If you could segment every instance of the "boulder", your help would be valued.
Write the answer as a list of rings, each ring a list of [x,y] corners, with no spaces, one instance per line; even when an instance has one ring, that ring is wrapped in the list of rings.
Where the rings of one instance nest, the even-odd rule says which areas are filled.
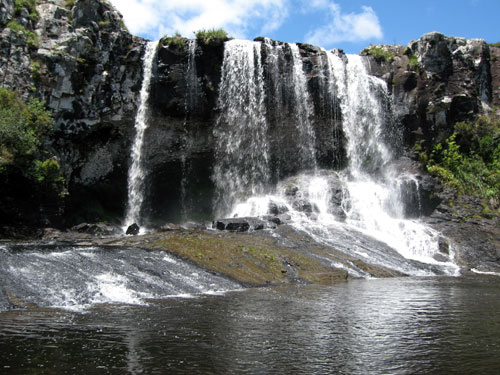
[[[140,230],[140,228],[135,222],[128,227],[126,231],[126,235],[131,235],[135,236],[139,234]]]
[[[236,232],[243,232],[260,230],[267,229],[274,229],[278,225],[277,221],[281,221],[277,217],[271,216],[266,216],[263,218],[247,217],[219,219],[215,220],[212,224],[212,228],[220,230],[224,230]]]
[[[96,236],[109,236],[121,234],[121,229],[115,226],[107,224],[82,223],[71,228],[71,231],[84,234],[88,234]]]

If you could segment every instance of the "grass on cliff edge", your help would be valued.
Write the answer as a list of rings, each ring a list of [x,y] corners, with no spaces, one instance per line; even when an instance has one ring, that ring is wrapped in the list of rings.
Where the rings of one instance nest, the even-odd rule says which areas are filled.
[[[421,153],[421,159],[430,173],[438,177],[448,186],[455,189],[459,194],[473,196],[483,199],[492,210],[500,210],[500,116],[493,113],[487,116],[481,116],[472,122],[459,122],[455,124],[453,134],[444,141],[435,145],[430,154]]]
[[[226,31],[222,29],[205,29],[196,32],[195,35],[198,42],[208,45],[213,44],[221,44],[230,39],[232,39],[228,35]]]

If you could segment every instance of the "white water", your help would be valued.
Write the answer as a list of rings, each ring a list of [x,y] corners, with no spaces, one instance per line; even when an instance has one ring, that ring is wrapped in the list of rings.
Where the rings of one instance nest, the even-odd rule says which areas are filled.
[[[307,80],[303,70],[303,64],[299,49],[296,44],[288,44],[292,52],[293,62],[293,72],[292,79],[295,101],[294,105],[295,113],[295,120],[299,137],[298,141],[300,148],[300,154],[301,169],[316,169],[315,143],[316,139],[312,123],[313,113],[312,103],[307,90]]]
[[[188,194],[188,176],[191,167],[189,155],[191,151],[192,142],[192,138],[189,133],[188,122],[193,114],[199,111],[200,103],[200,93],[202,92],[200,88],[200,82],[198,76],[196,64],[196,57],[197,43],[196,38],[188,41],[188,57],[186,73],[185,102],[185,115],[183,131],[181,154],[182,173],[181,184],[181,219],[185,222],[189,220],[189,213],[193,205]]]
[[[145,172],[143,162],[143,148],[145,132],[148,126],[148,105],[150,85],[154,58],[158,42],[148,42],[143,60],[144,69],[142,86],[140,93],[140,101],[138,110],[135,121],[136,136],[132,147],[131,154],[132,161],[128,175],[128,206],[125,221],[125,229],[130,225],[134,223],[141,225],[141,218],[140,214],[144,198],[144,188]]]
[[[369,75],[361,57],[357,55],[348,55],[345,79],[341,75],[337,81],[339,92],[346,93],[341,99],[344,131],[347,139],[349,163],[347,176],[344,180],[347,193],[344,205],[347,217],[347,223],[362,230],[366,234],[386,243],[407,258],[433,263],[433,255],[439,251],[439,233],[419,222],[405,219],[401,197],[401,180],[412,179],[411,175],[399,175],[393,166],[393,154],[382,137],[384,130],[384,124],[387,120],[387,88],[384,81]],[[334,65],[340,61],[332,54],[328,54],[333,56],[329,61]],[[333,70],[341,72],[343,63]]]
[[[265,118],[266,110],[264,103],[264,80],[260,49],[261,43],[239,40],[233,40],[225,43],[224,61],[222,68],[222,75],[219,92],[218,106],[220,113],[215,127],[214,134],[216,141],[215,164],[213,176],[216,187],[216,211],[221,215],[227,214],[228,210],[237,202],[254,195],[263,194],[268,186],[270,177],[269,166],[269,146],[267,142],[267,123]]]
[[[387,87],[382,80],[369,75],[361,57],[350,55],[343,58],[336,53],[327,52],[328,73],[322,78],[329,81],[322,84],[336,92],[335,98],[340,101],[344,134],[347,140],[347,154],[349,162],[347,169],[339,173],[311,169],[307,172],[279,183],[273,194],[254,196],[246,201],[234,204],[230,216],[260,216],[268,214],[270,204],[279,206],[291,218],[291,225],[310,234],[316,241],[330,245],[351,255],[355,255],[368,262],[381,265],[413,275],[425,275],[438,273],[456,274],[458,269],[453,262],[453,250],[446,262],[437,262],[433,256],[438,253],[440,234],[417,220],[407,220],[404,216],[404,207],[401,195],[401,184],[410,181],[416,181],[413,175],[399,173],[394,166],[394,155],[386,143],[387,122],[391,120]],[[335,212],[332,208],[333,191],[341,189],[341,208]],[[294,82],[302,87],[303,72],[294,68]],[[427,269],[404,259],[411,259],[431,265]],[[353,264],[349,269],[350,274],[363,276]],[[306,200],[312,209],[307,212],[301,202]],[[290,185],[297,188],[296,194],[290,196]],[[308,131],[307,122],[302,122],[304,135]],[[301,96],[307,96],[308,92],[297,89]],[[296,51],[293,59],[297,59]]]
[[[152,252],[136,249],[108,249],[72,247],[57,249],[34,246],[18,246],[0,253],[0,278],[3,282],[1,286],[22,300],[43,307],[52,307],[75,311],[84,311],[97,304],[112,303],[135,305],[143,305],[148,303],[148,299],[154,299],[178,296],[196,296],[202,294],[213,294],[238,289],[240,285],[215,275],[163,252]]]

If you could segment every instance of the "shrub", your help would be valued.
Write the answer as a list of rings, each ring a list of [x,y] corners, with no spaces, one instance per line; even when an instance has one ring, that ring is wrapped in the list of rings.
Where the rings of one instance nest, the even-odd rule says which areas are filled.
[[[26,39],[27,45],[31,48],[37,48],[39,40],[38,41],[38,36],[37,34],[33,32],[28,30],[20,24],[15,20],[11,20],[7,25],[7,27],[16,32],[17,35],[23,35]]]
[[[41,78],[41,63],[38,61],[32,61],[31,66],[31,73],[32,77],[35,82],[39,82]]]
[[[204,44],[219,44],[224,42],[230,39],[228,36],[227,32],[222,29],[209,29],[207,30],[201,30],[195,33],[197,41]]]
[[[369,55],[373,56],[376,60],[381,61],[385,61],[389,63],[391,63],[394,59],[395,55],[387,51],[380,47],[376,46],[371,46],[366,50],[366,54]]]
[[[183,37],[180,33],[176,33],[173,37],[166,36],[161,39],[161,43],[165,45],[172,46],[171,45],[179,47],[184,47],[186,43],[187,39]]]
[[[411,70],[414,70],[418,68],[419,64],[418,57],[415,55],[413,54],[409,56],[409,58],[408,65]]]
[[[21,175],[28,180],[38,185],[51,184],[62,181],[59,165],[52,157],[51,153],[44,147],[43,141],[52,131],[53,120],[50,113],[45,108],[44,103],[36,99],[32,99],[26,104],[15,92],[2,88],[0,92],[0,175],[10,171]]]
[[[500,193],[500,119],[494,115],[480,117],[473,122],[459,122],[455,124],[454,133],[443,142],[435,145],[426,162],[427,171],[440,178],[447,185],[454,188],[461,194],[470,195],[485,199],[495,208],[498,208]]]
[[[34,22],[38,21],[40,17],[38,12],[36,8],[37,0],[15,0],[14,3],[14,7],[15,15],[18,16],[20,15],[23,8],[27,9],[29,13],[29,19]]]

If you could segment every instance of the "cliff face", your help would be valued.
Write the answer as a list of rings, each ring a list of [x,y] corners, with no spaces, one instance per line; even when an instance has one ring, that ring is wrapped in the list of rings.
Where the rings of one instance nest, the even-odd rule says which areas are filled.
[[[3,29],[0,35],[0,74],[2,78],[2,86],[19,91],[24,96],[34,96],[44,100],[53,113],[55,121],[55,136],[51,145],[58,158],[68,185],[69,197],[64,203],[66,212],[76,220],[102,220],[102,214],[106,211],[119,216],[126,196],[127,168],[130,158],[122,150],[130,148],[130,140],[134,131],[134,120],[142,75],[142,57],[145,41],[129,34],[124,28],[121,15],[106,2],[95,0],[77,1],[73,7],[66,8],[61,0],[39,2],[36,8],[40,19],[29,15],[26,7],[16,14],[12,0],[4,0],[0,3],[1,25]],[[6,25],[14,20],[21,26],[20,32]]]
[[[443,140],[451,134],[455,122],[467,120],[491,106],[494,100],[498,101],[498,94],[494,98],[491,71],[490,49],[484,40],[449,37],[439,33],[433,32],[422,36],[419,40],[410,42],[408,46],[376,46],[363,50],[362,54],[370,55],[370,49],[379,48],[389,53],[389,59],[370,56],[372,73],[385,79],[392,90],[395,113],[403,128],[405,142],[409,147],[423,141],[430,145]]]
[[[69,10],[61,0],[42,1],[37,6],[40,19],[31,18],[27,9],[16,12],[12,0],[0,0],[0,76],[2,86],[18,90],[24,96],[43,98],[54,114],[56,133],[51,145],[63,169],[69,194],[65,201],[65,226],[84,221],[116,220],[122,217],[127,203],[127,173],[130,163],[130,149],[135,134],[134,123],[143,75],[142,62],[146,41],[131,35],[124,28],[121,15],[103,0],[78,0]],[[217,98],[224,53],[224,40],[192,42],[182,38],[164,38],[159,44],[155,59],[149,107],[149,127],[145,136],[145,159],[147,184],[145,214],[153,221],[171,221],[183,218],[204,219],[211,217],[214,186],[211,176],[214,163],[214,129],[219,113]],[[471,118],[490,106],[500,103],[499,89],[500,85],[498,51],[480,40],[468,40],[430,33],[406,46],[378,46],[391,57],[380,57],[365,49],[372,73],[386,80],[391,93],[395,119],[407,147],[400,150],[411,156],[415,144],[428,148],[450,135],[455,122]],[[293,68],[293,57],[288,44],[257,38],[261,45],[261,56],[267,92],[266,101],[273,181],[291,175],[300,170],[300,162],[290,141],[298,136],[292,125],[294,120],[294,96],[287,88],[286,78]],[[342,114],[338,103],[329,99],[325,79],[329,75],[326,52],[316,46],[298,44],[311,101],[316,153],[319,166],[339,168],[345,165],[345,143],[342,128]],[[13,20],[23,27],[24,32],[6,26]],[[428,196],[435,198],[433,181],[427,185]],[[429,202],[427,213],[432,213],[440,199]],[[279,46],[281,55],[277,58],[273,51]],[[275,76],[283,80],[282,86],[277,86]]]

